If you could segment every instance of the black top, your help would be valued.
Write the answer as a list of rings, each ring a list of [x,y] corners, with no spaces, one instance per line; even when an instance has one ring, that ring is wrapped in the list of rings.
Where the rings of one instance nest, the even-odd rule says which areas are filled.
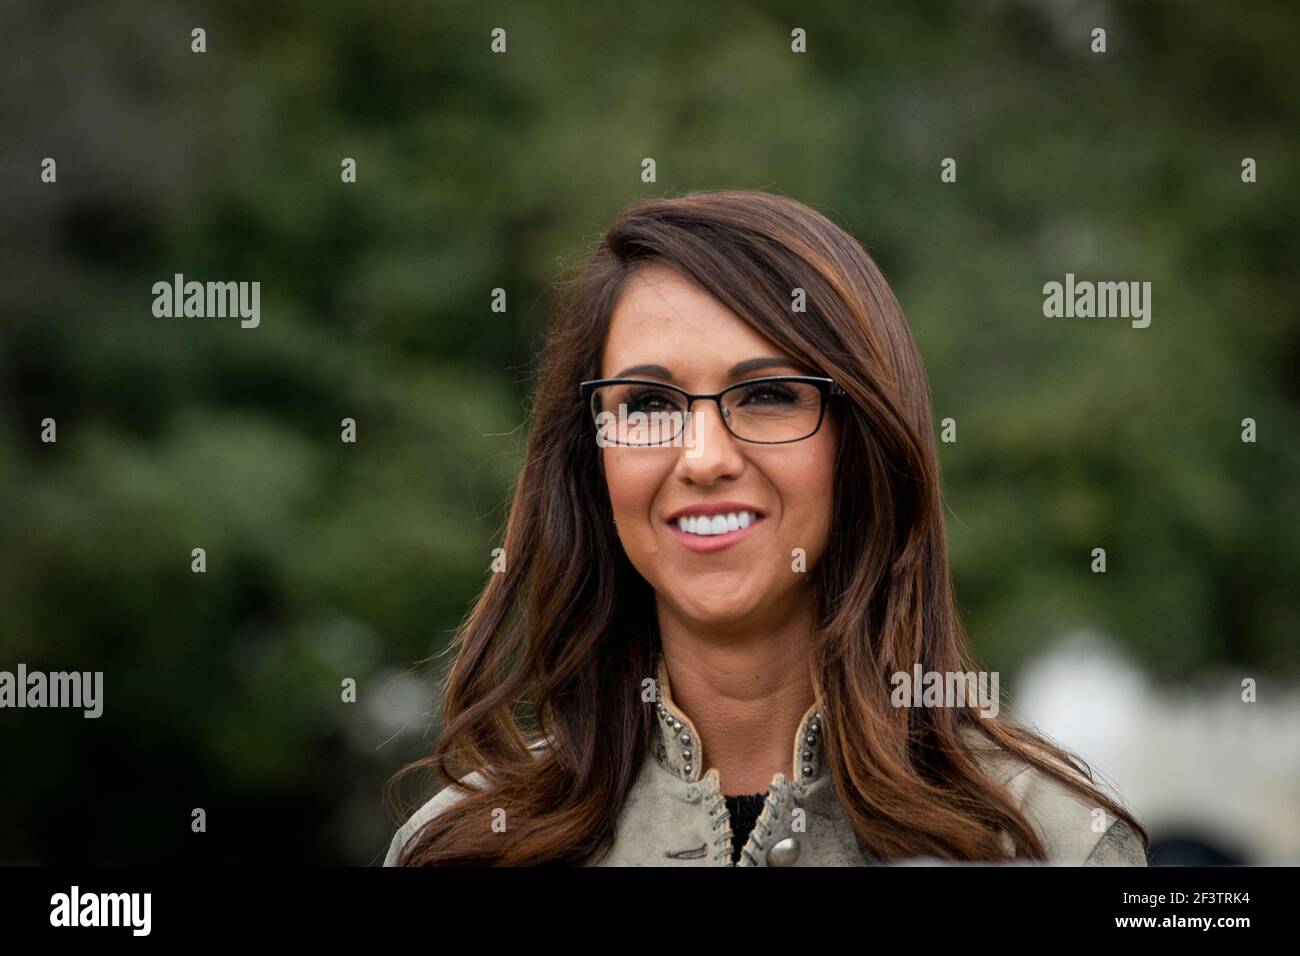
[[[767,794],[765,792],[751,795],[724,795],[727,807],[730,813],[730,820],[733,833],[733,862],[739,862],[742,850],[750,835],[763,808]]]

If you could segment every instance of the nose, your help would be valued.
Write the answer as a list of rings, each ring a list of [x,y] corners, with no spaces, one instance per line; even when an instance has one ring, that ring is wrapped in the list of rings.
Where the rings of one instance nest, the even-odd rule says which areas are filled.
[[[679,475],[697,483],[708,484],[723,476],[738,474],[743,465],[743,457],[738,446],[738,441],[729,431],[723,419],[721,410],[716,402],[700,401],[695,403],[684,430],[682,451],[678,457],[677,468]]]

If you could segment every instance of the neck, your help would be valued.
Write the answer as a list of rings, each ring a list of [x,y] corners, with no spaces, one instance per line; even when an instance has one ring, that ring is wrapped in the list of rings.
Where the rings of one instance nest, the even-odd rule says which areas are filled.
[[[703,772],[717,768],[724,794],[751,794],[765,791],[777,772],[796,780],[791,747],[801,719],[816,698],[808,653],[809,616],[800,614],[775,627],[755,628],[743,635],[730,635],[724,640],[711,639],[676,619],[660,613],[661,637],[673,702],[693,721],[702,741]]]

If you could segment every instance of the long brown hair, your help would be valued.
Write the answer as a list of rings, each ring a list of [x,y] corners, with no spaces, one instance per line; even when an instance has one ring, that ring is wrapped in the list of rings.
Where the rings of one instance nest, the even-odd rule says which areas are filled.
[[[620,213],[571,277],[560,280],[531,413],[531,432],[504,532],[505,569],[492,575],[447,651],[456,653],[443,690],[443,729],[430,756],[403,768],[385,788],[395,812],[397,784],[410,772],[433,769],[448,783],[478,770],[487,782],[440,812],[407,841],[401,862],[409,865],[590,863],[610,847],[620,809],[645,759],[655,720],[639,689],[654,672],[659,649],[653,590],[631,565],[616,538],[589,411],[578,399],[578,382],[598,377],[608,323],[627,278],[648,262],[667,264],[697,284],[795,359],[844,388],[830,540],[816,572],[819,614],[811,645],[829,772],[862,847],[883,861],[918,856],[955,860],[1008,860],[1003,833],[1019,858],[1046,859],[1043,845],[1006,790],[973,758],[972,740],[992,745],[1051,775],[1148,838],[1138,822],[1099,788],[1061,768],[1063,760],[1092,782],[1092,772],[1080,760],[1005,718],[984,718],[968,707],[892,707],[890,675],[900,671],[970,672],[979,669],[954,607],[927,378],[901,308],[879,269],[861,245],[823,215],[794,200],[765,192],[726,190],[635,202]],[[482,823],[498,807],[508,814],[507,832],[493,832]],[[792,291],[806,293],[806,312],[791,312]],[[550,746],[528,749],[540,735]]]

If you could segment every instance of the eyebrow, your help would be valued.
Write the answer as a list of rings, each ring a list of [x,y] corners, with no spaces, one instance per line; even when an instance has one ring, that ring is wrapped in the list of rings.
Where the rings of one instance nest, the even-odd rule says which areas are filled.
[[[777,357],[756,357],[738,363],[729,370],[730,376],[734,378],[749,372],[772,368],[787,368],[803,370],[801,366],[788,359]],[[613,377],[618,378],[640,375],[653,375],[672,381],[673,375],[666,367],[655,364],[641,364],[626,368]]]

